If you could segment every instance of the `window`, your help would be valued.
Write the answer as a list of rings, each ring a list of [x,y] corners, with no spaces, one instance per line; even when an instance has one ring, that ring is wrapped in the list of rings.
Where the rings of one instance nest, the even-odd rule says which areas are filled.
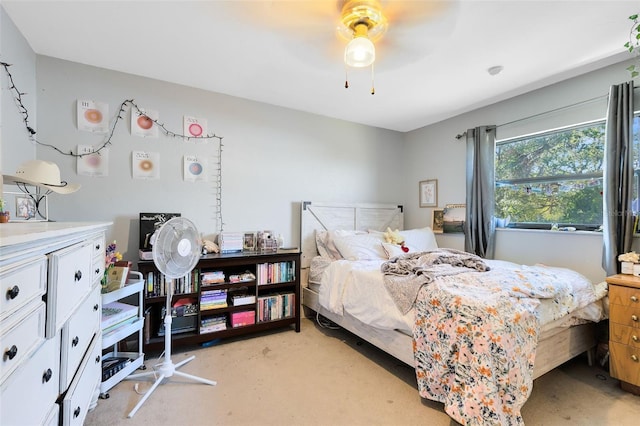
[[[605,120],[593,122],[517,138],[496,141],[495,172],[496,186],[495,191],[496,217],[510,218],[513,227],[549,229],[551,224],[590,230],[598,228],[602,223],[602,205]],[[640,185],[640,168],[639,153],[640,119],[637,115],[634,120],[634,202],[632,208],[637,213],[640,208],[638,189]]]
[[[574,226],[584,229],[594,229],[602,224],[602,203],[605,120],[596,122],[497,142],[495,159],[496,171],[496,217],[510,217],[510,221],[518,227],[550,229],[550,224],[556,223],[561,226]]]

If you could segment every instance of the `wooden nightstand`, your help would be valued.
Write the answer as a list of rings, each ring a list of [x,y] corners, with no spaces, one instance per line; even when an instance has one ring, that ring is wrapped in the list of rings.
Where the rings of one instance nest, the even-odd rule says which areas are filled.
[[[629,275],[618,274],[606,278],[609,288],[609,300],[610,304],[609,321],[609,330],[610,372],[611,376],[620,380],[622,389],[640,396],[640,277]]]

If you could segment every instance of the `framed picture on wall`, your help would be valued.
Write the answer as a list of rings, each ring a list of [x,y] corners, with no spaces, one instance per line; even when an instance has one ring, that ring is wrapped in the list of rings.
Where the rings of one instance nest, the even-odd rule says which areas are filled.
[[[437,179],[433,179],[429,180],[419,181],[419,207],[437,207]]]
[[[436,233],[443,233],[444,231],[444,209],[433,209],[432,214],[432,222],[431,227],[433,232]]]

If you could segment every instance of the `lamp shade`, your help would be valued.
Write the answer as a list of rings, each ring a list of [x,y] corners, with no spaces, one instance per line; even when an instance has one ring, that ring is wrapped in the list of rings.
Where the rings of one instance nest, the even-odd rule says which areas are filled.
[[[359,36],[352,39],[347,45],[345,49],[344,58],[345,64],[352,67],[365,67],[371,65],[375,60],[375,45],[366,37]]]

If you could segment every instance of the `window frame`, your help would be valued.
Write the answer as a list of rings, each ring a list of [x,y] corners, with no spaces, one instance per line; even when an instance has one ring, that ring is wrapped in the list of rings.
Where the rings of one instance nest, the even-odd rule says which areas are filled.
[[[494,160],[494,169],[497,164],[497,153],[499,146],[535,138],[543,137],[563,132],[569,132],[573,130],[600,125],[606,128],[606,118],[602,118],[584,122],[508,138],[496,140],[495,145],[496,158]],[[592,179],[602,179],[604,174],[604,169],[599,172],[595,172],[580,174],[548,176],[499,180],[494,178],[494,189],[497,189],[499,184],[537,183]],[[506,226],[509,228],[518,229],[549,230],[553,224],[545,222],[511,222]],[[563,222],[557,222],[558,227],[571,227],[581,231],[595,231],[601,228],[602,224],[594,224]],[[640,189],[640,170],[636,169],[634,171],[637,185]],[[496,208],[497,199],[494,194],[494,208]],[[603,145],[603,160],[605,147]],[[605,220],[601,217],[601,223]],[[634,114],[634,118],[639,116]]]

